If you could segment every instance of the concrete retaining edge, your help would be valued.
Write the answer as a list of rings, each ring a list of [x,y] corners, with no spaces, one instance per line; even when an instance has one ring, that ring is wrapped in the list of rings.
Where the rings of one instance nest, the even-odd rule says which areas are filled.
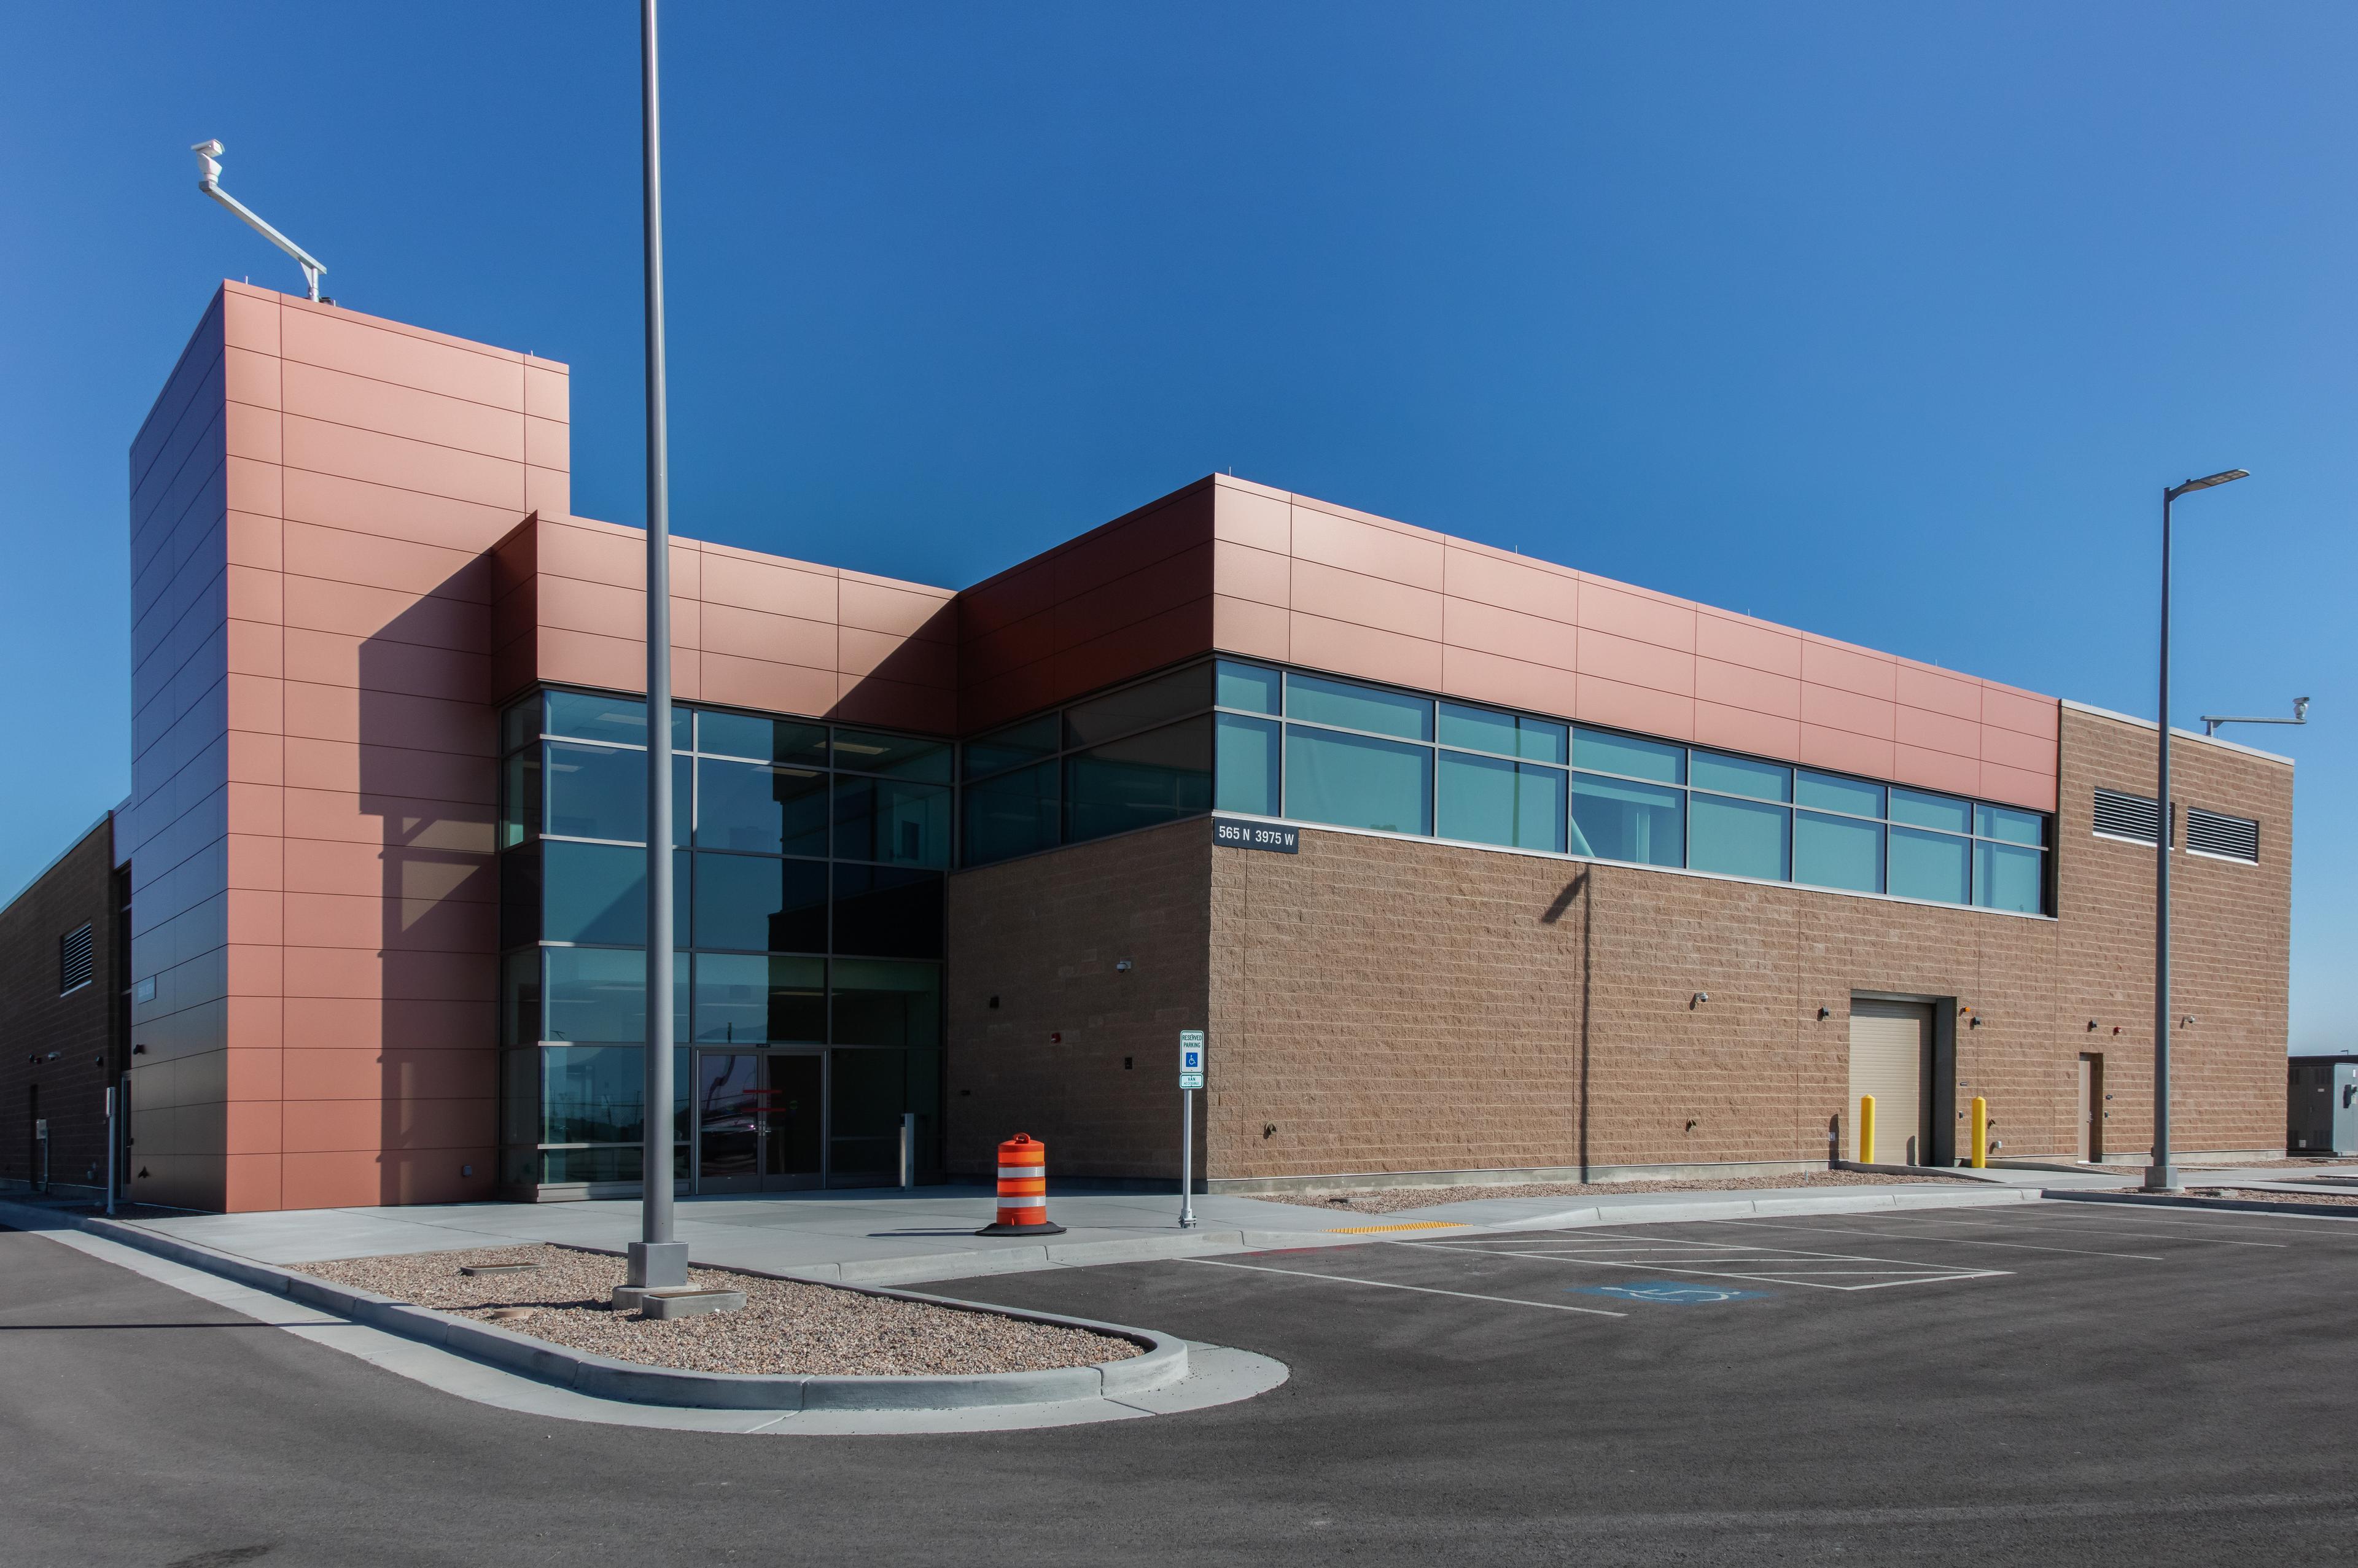
[[[590,1396],[636,1403],[705,1409],[803,1411],[940,1410],[1051,1403],[1141,1393],[1184,1379],[1189,1371],[1185,1341],[1149,1329],[920,1293],[852,1285],[840,1286],[861,1293],[1099,1332],[1140,1345],[1141,1356],[1077,1368],[965,1376],[773,1376],[700,1372],[636,1364],[569,1348],[482,1323],[244,1259],[102,1217],[78,1217],[74,1227],[232,1281]]]
[[[2358,1206],[2291,1202],[2278,1203],[2255,1200],[2210,1198],[2178,1195],[2117,1191],[2050,1190],[2042,1195],[2049,1199],[2145,1206],[2177,1207],[2293,1215],[2350,1221],[2358,1220]]]

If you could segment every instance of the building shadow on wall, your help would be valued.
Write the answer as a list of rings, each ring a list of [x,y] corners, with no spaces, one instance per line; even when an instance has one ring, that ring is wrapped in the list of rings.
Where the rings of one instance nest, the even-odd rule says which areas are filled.
[[[498,753],[497,712],[490,704],[491,559],[488,550],[388,621],[358,650],[359,814],[380,827],[380,934],[375,966],[380,1098],[376,1202],[387,1205],[477,1200],[493,1195],[497,1176],[499,891],[495,848]]]
[[[1576,909],[1580,957],[1580,999],[1578,1015],[1579,1106],[1577,1115],[1577,1152],[1582,1181],[1589,1180],[1591,1162],[1592,1087],[1593,919],[1592,872],[1584,870],[1566,884],[1541,916],[1543,925],[1557,926]]]

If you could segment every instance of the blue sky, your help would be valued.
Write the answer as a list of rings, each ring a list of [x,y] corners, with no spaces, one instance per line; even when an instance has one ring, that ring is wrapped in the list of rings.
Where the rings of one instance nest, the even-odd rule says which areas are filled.
[[[748,546],[957,587],[1216,469],[1999,679],[2133,713],[2151,713],[2157,491],[2227,465],[2255,474],[2183,510],[2178,722],[2317,698],[2311,726],[2241,734],[2299,759],[2293,981],[2294,1044],[2358,1048],[2347,1014],[2358,969],[2358,717],[2350,623],[2358,187],[2358,9],[2320,5],[738,5],[674,0],[665,23],[675,526]],[[342,303],[572,363],[577,511],[625,523],[642,517],[635,7],[624,3],[33,6],[0,7],[0,93],[11,105],[0,224],[0,635],[23,741],[0,760],[0,884],[16,885],[127,788],[124,449],[211,289],[224,275],[295,290],[296,269],[194,192],[190,141],[224,139],[228,186],[325,259]]]

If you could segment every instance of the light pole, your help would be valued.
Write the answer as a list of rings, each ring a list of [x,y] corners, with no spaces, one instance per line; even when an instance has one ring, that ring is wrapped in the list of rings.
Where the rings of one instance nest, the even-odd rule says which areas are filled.
[[[642,1287],[676,1286],[687,1283],[687,1248],[674,1238],[672,1118],[674,1011],[671,694],[668,596],[667,441],[665,369],[656,0],[642,0],[644,218],[646,406],[646,624],[648,750],[646,1011],[644,1073],[643,1235],[628,1248],[626,1283]]]
[[[2171,806],[2169,768],[2171,507],[2179,496],[2249,477],[2246,470],[2235,469],[2189,481],[2163,492],[2158,676],[2157,806],[2157,893],[2155,943],[2154,1138],[2144,1190],[2158,1192],[2177,1191],[2180,1184],[2169,1154],[2169,1065],[2170,998],[2169,977]]]

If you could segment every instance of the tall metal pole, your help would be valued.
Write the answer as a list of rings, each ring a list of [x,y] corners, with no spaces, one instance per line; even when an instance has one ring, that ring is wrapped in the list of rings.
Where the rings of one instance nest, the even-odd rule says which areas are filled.
[[[667,440],[665,392],[656,0],[642,0],[644,278],[646,406],[646,621],[648,750],[646,1018],[644,1073],[643,1238],[629,1249],[628,1283],[648,1287],[687,1283],[687,1247],[674,1239],[673,1134],[674,963],[670,633],[668,598]]]
[[[1192,1206],[1192,1133],[1193,1090],[1183,1088],[1183,1141],[1181,1182],[1182,1204],[1178,1223],[1181,1227],[1194,1227],[1197,1223]]]
[[[2157,803],[2158,806],[2154,1015],[2154,1130],[2152,1153],[2145,1185],[2150,1191],[2175,1191],[2180,1184],[2171,1162],[2169,1137],[2170,932],[2170,625],[2171,508],[2178,491],[2167,488],[2163,492],[2158,670]]]

